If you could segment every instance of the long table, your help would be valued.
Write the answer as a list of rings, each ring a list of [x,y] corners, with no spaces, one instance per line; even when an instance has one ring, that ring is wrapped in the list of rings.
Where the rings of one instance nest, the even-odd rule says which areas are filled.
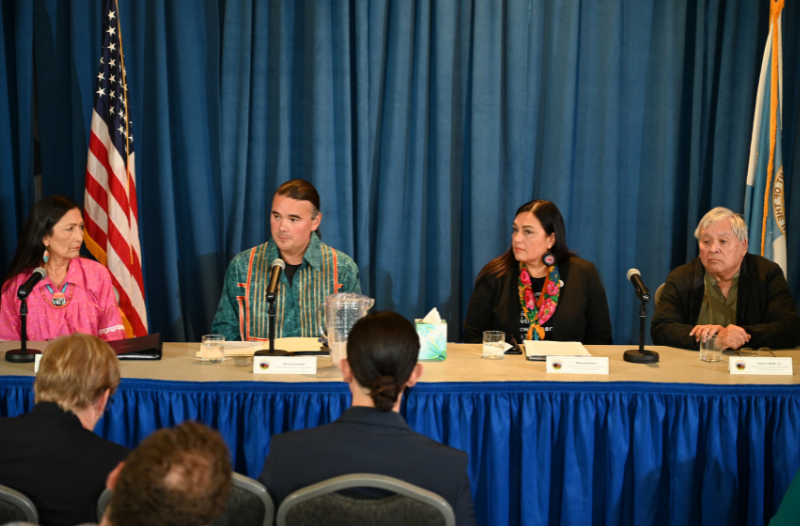
[[[425,363],[423,381],[406,393],[401,411],[413,429],[470,454],[470,476],[477,514],[480,524],[767,524],[800,464],[800,377],[729,375],[727,357],[715,364],[700,362],[696,352],[655,346],[662,360],[654,365],[629,364],[621,359],[625,346],[588,346],[592,355],[610,358],[610,375],[577,375],[546,373],[544,362],[528,362],[522,356],[508,355],[500,361],[480,360],[480,345],[449,344],[446,361]],[[273,434],[325,424],[337,418],[349,405],[349,390],[327,357],[319,357],[317,375],[253,375],[251,358],[231,358],[220,364],[203,364],[195,356],[199,343],[166,343],[161,362],[121,362],[123,380],[96,432],[102,436],[132,448],[153,430],[189,419],[199,420],[219,430],[230,446],[235,469],[255,478],[260,472]],[[0,416],[14,416],[30,410],[33,404],[33,364],[0,363]],[[795,371],[800,367],[800,350],[775,351],[775,355],[792,357]],[[0,342],[0,353],[16,346]]]

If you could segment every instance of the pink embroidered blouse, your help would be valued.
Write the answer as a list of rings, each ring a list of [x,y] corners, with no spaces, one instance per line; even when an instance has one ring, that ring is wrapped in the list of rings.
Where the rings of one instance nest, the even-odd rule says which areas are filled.
[[[49,341],[61,336],[78,332],[95,335],[106,341],[125,338],[125,331],[115,297],[109,272],[103,265],[90,259],[76,258],[70,261],[65,279],[66,289],[64,293],[66,303],[60,307],[54,305],[52,301],[53,293],[59,293],[48,277],[40,281],[33,289],[28,299],[27,332],[29,341]],[[20,340],[20,301],[17,297],[17,290],[32,274],[32,269],[11,279],[11,283],[4,283],[0,300],[0,340]]]

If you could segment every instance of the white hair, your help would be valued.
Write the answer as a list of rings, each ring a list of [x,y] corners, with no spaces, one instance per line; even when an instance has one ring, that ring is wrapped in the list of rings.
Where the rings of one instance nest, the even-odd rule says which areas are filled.
[[[702,233],[710,227],[718,222],[730,218],[732,230],[740,242],[748,242],[748,231],[747,226],[741,214],[738,214],[724,207],[716,207],[703,216],[698,225],[695,231],[695,236],[698,240]]]

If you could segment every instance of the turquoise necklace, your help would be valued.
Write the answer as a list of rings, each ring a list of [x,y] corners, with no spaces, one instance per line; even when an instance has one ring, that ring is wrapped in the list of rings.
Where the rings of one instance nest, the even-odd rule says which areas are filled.
[[[65,282],[60,292],[55,292],[48,283],[46,286],[51,295],[51,303],[56,307],[63,307],[66,303],[66,292],[68,284]]]

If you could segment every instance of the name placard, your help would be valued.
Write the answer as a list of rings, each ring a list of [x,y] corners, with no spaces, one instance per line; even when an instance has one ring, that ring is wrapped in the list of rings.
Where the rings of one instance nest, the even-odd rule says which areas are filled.
[[[729,363],[729,368],[730,374],[761,375],[793,375],[792,358],[786,357],[735,357],[731,356]]]
[[[609,374],[609,357],[574,356],[546,356],[546,372],[551,373],[586,374]]]
[[[254,356],[253,367],[253,372],[257,374],[316,374],[317,370],[317,357],[313,356],[278,356],[272,357],[258,356]]]
[[[34,372],[37,373],[39,369],[40,363],[43,355],[44,354],[40,353],[35,355],[34,368]]]

